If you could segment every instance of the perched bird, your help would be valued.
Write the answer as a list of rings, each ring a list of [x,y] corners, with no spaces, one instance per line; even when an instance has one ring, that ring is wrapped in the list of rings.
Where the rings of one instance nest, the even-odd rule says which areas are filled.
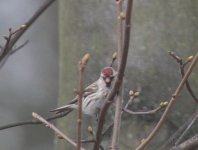
[[[99,79],[84,89],[84,91],[82,101],[82,111],[83,113],[94,117],[97,116],[104,103],[106,98],[110,91],[112,83],[117,73],[116,72],[112,67],[106,67],[101,70],[101,71]],[[63,106],[50,111],[52,112],[61,113],[61,112],[70,111],[78,108],[77,102],[78,100],[78,94],[70,103],[64,106]]]

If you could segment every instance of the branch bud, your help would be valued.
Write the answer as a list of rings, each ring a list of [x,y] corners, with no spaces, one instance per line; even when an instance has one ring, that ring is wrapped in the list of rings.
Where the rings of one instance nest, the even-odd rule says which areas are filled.
[[[175,58],[176,58],[178,62],[183,60],[178,56],[176,54]]]
[[[117,59],[117,52],[114,52],[112,56],[113,61]]]
[[[120,13],[120,17],[123,21],[126,17],[126,16],[124,12],[122,12]]]
[[[93,128],[90,126],[88,126],[88,131],[92,136],[93,134]]]
[[[86,65],[88,61],[90,58],[90,54],[88,53],[84,55],[81,61],[83,65]]]
[[[190,62],[191,60],[192,62],[193,56],[190,56],[186,59],[186,63]]]
[[[20,26],[20,29],[22,29],[28,26],[24,24]]]
[[[35,118],[37,118],[38,114],[34,112],[32,112],[32,116]]]
[[[134,95],[136,97],[140,95],[140,92],[135,92]]]
[[[160,103],[160,107],[166,107],[168,105],[168,101],[165,101]]]
[[[129,96],[134,96],[134,91],[132,90],[129,91]]]

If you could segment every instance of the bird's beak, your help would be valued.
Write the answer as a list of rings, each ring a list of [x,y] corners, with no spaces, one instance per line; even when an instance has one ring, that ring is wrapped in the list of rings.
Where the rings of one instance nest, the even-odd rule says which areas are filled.
[[[106,77],[105,80],[105,81],[107,84],[111,83],[111,78],[110,77]]]

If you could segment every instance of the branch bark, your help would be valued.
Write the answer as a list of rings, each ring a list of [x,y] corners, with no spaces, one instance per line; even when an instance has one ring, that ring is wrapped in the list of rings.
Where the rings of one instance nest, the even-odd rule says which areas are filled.
[[[119,148],[119,140],[120,134],[121,120],[122,110],[123,92],[123,82],[120,90],[117,95],[115,105],[116,105],[115,110],[114,123],[112,136],[112,140],[110,148],[110,150],[118,150]],[[122,13],[122,0],[119,0],[117,3],[117,13],[118,23],[117,27],[118,31],[117,30],[118,40],[118,63],[120,63],[121,59],[122,48],[123,44],[123,19],[121,15]]]
[[[175,147],[171,148],[171,150],[196,150],[194,149],[198,148],[198,135],[195,135],[195,136],[185,141],[179,145]]]
[[[173,146],[178,138],[182,133],[189,125],[197,116],[198,114],[198,109],[196,109],[196,111],[191,115],[187,121],[183,123],[175,133],[167,140],[166,141],[159,149],[160,150],[165,150]]]
[[[52,124],[50,123],[42,117],[36,113],[34,112],[33,111],[32,116],[37,119],[51,129],[55,132],[60,136],[66,140],[68,142],[75,147],[78,147],[78,144],[75,143],[77,142],[75,142],[64,134],[57,128]],[[84,148],[80,148],[79,150],[86,150]]]
[[[83,78],[85,66],[87,63],[90,56],[89,54],[85,54],[81,60],[80,59],[79,66],[79,76],[78,91],[78,112],[77,125],[78,123],[77,130],[77,150],[80,150],[81,148],[81,137],[82,131],[81,133],[82,129],[82,106],[83,90]]]

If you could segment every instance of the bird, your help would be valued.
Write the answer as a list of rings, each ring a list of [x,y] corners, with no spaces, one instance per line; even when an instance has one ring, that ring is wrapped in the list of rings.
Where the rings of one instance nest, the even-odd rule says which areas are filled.
[[[114,80],[117,74],[113,67],[106,67],[101,70],[100,77],[94,82],[84,89],[83,93],[82,102],[82,113],[97,118],[98,114],[103,106],[104,103],[110,91]],[[69,102],[68,104],[55,109],[51,110],[51,112],[60,113],[68,111],[69,112],[78,108],[78,103],[77,105],[78,99],[78,95],[76,95],[74,99]]]

